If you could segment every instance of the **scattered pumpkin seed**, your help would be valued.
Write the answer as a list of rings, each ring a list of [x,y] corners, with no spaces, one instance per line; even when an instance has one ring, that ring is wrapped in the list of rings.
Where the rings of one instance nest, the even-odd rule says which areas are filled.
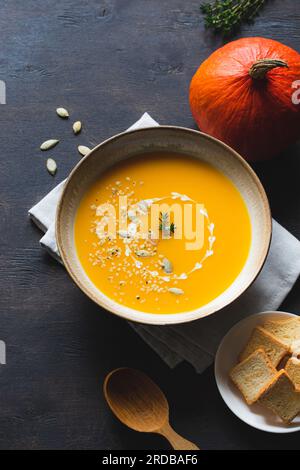
[[[170,288],[169,287],[168,291],[173,294],[177,295],[181,295],[185,293],[184,292],[182,289],[174,287]]]
[[[83,156],[87,155],[91,150],[91,149],[86,146],[80,145],[78,147],[78,152]]]
[[[46,163],[47,169],[50,174],[54,176],[56,174],[57,170],[57,165],[55,160],[51,158],[48,158]]]
[[[48,150],[52,148],[58,144],[59,140],[54,139],[51,139],[47,140],[41,144],[40,149],[44,151]]]
[[[74,121],[73,127],[73,131],[75,135],[80,133],[81,129],[82,129],[82,125],[81,121],[76,121],[75,123]]]
[[[60,107],[56,109],[56,112],[59,117],[64,118],[68,118],[69,116],[69,112],[64,108]]]
[[[173,265],[167,258],[163,258],[162,263],[163,271],[164,269],[165,273],[170,274],[173,272]]]

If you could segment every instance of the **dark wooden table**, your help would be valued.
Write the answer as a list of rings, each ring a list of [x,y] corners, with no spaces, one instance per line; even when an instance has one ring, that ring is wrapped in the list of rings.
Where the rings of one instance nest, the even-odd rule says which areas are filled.
[[[27,210],[64,177],[78,160],[77,143],[92,145],[126,128],[147,111],[161,123],[194,127],[188,104],[188,84],[197,67],[222,41],[205,30],[199,8],[200,0],[2,0],[0,19],[0,77],[7,85],[7,105],[0,105],[1,134],[0,171],[0,261],[0,338],[7,343],[7,365],[0,367],[0,449],[164,449],[168,445],[159,437],[131,432],[116,421],[106,406],[101,391],[103,378],[108,371],[119,366],[134,366],[147,372],[162,386],[170,401],[172,422],[177,430],[206,449],[299,449],[299,436],[295,434],[278,436],[259,432],[242,423],[227,409],[216,389],[212,366],[199,377],[187,363],[171,371],[125,322],[101,310],[85,297],[71,281],[63,268],[39,248],[41,232],[27,220]],[[278,160],[255,166],[269,195],[274,217],[295,235],[300,237],[300,154],[300,148],[294,146]],[[300,49],[300,9],[296,0],[275,0],[269,3],[254,25],[244,27],[238,36],[265,35]],[[53,152],[59,168],[55,179],[48,174],[45,167],[46,155],[39,151],[39,144],[47,138],[61,138],[61,143]],[[59,120],[54,110],[60,104],[72,111],[72,118],[84,121],[84,131],[79,139],[71,135],[69,122]],[[294,312],[300,312],[299,281],[281,308]]]

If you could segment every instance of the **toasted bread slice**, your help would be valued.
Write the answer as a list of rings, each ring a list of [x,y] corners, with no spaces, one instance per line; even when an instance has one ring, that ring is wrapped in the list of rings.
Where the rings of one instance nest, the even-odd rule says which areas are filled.
[[[276,375],[277,371],[262,348],[258,349],[244,360],[235,366],[230,372],[230,376],[235,385],[237,386],[243,395],[246,401],[249,405],[257,401],[262,394],[268,387]]]
[[[297,392],[292,381],[289,377],[285,370],[279,371],[274,379],[267,389],[260,398],[259,402],[270,409],[282,419],[282,421],[288,424],[297,416],[300,411],[300,392]]]
[[[257,349],[263,349],[274,366],[275,368],[289,351],[289,347],[280,341],[270,333],[266,330],[259,326],[255,327],[249,340],[245,348],[240,355],[239,359],[242,361],[245,359]]]
[[[300,339],[300,317],[295,318],[290,318],[287,320],[266,320],[263,325],[263,328],[273,335],[280,341],[286,345],[290,347],[293,341]]]
[[[296,358],[292,357],[288,360],[288,361],[285,367],[285,369],[287,373],[292,381],[296,389],[296,390],[300,392],[300,360]]]

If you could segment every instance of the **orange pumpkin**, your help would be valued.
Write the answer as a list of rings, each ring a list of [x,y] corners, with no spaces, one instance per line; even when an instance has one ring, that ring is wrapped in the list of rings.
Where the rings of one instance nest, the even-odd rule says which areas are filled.
[[[270,158],[281,151],[300,137],[300,105],[297,99],[292,99],[293,94],[299,93],[296,88],[300,85],[300,54],[294,50],[276,41],[257,37],[241,39],[231,42],[214,52],[199,68],[191,81],[190,90],[190,104],[193,115],[200,129],[205,132],[223,141],[232,147],[248,160],[256,160]]]

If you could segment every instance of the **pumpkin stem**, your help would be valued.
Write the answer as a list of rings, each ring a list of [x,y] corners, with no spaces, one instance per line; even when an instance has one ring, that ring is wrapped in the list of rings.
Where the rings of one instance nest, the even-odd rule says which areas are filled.
[[[279,67],[284,67],[288,68],[288,64],[285,61],[276,59],[260,59],[255,62],[251,67],[249,71],[249,75],[254,79],[264,79],[266,75],[266,73],[274,68]]]

